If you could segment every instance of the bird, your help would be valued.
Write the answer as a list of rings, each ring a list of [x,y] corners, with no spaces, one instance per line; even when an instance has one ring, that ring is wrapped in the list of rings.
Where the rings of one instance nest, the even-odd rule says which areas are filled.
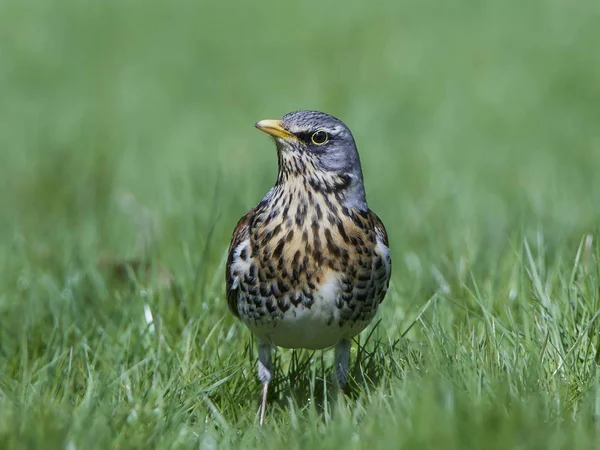
[[[256,338],[258,346],[258,378],[262,385],[260,409],[260,426],[264,421],[269,383],[274,375],[271,354],[274,347],[317,350],[334,347],[335,371],[339,388],[344,389],[348,374],[352,338],[365,329],[373,319],[388,290],[392,265],[387,233],[382,221],[367,205],[360,159],[352,133],[342,121],[330,115],[316,111],[296,111],[284,115],[280,120],[261,120],[254,126],[273,138],[277,152],[278,170],[276,182],[260,202],[239,220],[234,230],[226,263],[226,294],[228,306],[234,316],[240,319]]]

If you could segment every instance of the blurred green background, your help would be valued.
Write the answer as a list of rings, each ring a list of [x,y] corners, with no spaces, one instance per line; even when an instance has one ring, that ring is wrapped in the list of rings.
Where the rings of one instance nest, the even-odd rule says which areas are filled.
[[[139,318],[141,335],[144,331],[140,294],[118,295],[97,276],[95,265],[104,254],[117,258],[143,257],[166,266],[181,289],[178,296],[186,311],[185,319],[168,300],[154,300],[174,343],[189,319],[195,324],[198,344],[219,324],[215,345],[225,354],[240,352],[250,335],[228,315],[224,299],[223,260],[236,219],[260,200],[276,179],[277,161],[273,144],[252,124],[299,109],[319,109],[341,118],[353,131],[361,156],[369,205],[385,222],[390,237],[394,267],[391,292],[383,306],[382,335],[396,340],[431,296],[444,291],[459,305],[470,304],[470,288],[485,285],[490,309],[505,318],[513,316],[504,309],[524,268],[511,262],[523,238],[529,237],[537,248],[540,273],[554,281],[568,279],[574,267],[559,266],[574,259],[582,237],[588,233],[594,244],[600,211],[600,31],[600,4],[596,1],[377,1],[231,2],[134,0],[120,1],[0,1],[0,259],[3,265],[0,286],[2,395],[21,399],[0,413],[9,424],[35,422],[37,427],[56,413],[53,405],[39,418],[29,404],[55,404],[54,392],[69,392],[67,404],[76,405],[86,394],[85,375],[75,388],[58,387],[57,373],[46,380],[49,392],[32,394],[26,386],[37,369],[80,345],[98,342],[96,364],[117,367],[110,345]],[[63,442],[62,424],[14,434],[10,424],[0,433],[13,444],[28,434]],[[253,410],[257,388],[252,357],[241,358],[249,392],[246,404]],[[443,324],[468,330],[469,320],[459,314]],[[89,331],[101,327],[110,338],[92,337]],[[69,418],[73,409],[63,405],[61,411]],[[222,414],[228,420],[238,416],[230,410]],[[118,426],[111,431],[100,435],[118,436]],[[518,287],[527,297],[529,285]]]
[[[264,2],[253,3],[113,1],[101,2],[60,1],[56,2],[3,2],[0,131],[6,237],[19,233],[32,239],[45,229],[53,235],[62,231],[85,252],[106,248],[122,254],[133,251],[141,210],[158,229],[155,244],[177,265],[181,243],[203,238],[205,227],[217,222],[214,249],[221,253],[236,219],[266,193],[276,177],[276,159],[271,142],[252,127],[255,121],[299,109],[318,109],[340,117],[353,130],[362,156],[369,203],[389,224],[396,259],[407,249],[422,250],[423,241],[434,239],[438,245],[489,235],[496,241],[519,225],[553,227],[569,235],[589,229],[597,220],[600,191],[595,175],[600,165],[598,121],[600,54],[597,50],[596,2],[458,2],[446,5],[436,2],[310,2],[294,5]]]

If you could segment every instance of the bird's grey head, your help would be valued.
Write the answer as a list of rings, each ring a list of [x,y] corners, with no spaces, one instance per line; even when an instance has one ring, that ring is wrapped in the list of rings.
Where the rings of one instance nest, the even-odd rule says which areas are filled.
[[[264,120],[256,123],[257,128],[273,136],[278,150],[280,178],[297,175],[308,179],[317,184],[322,184],[323,189],[343,190],[349,207],[366,209],[366,204],[360,160],[354,139],[348,127],[340,120],[330,115],[315,111],[297,111],[286,114],[279,120]]]

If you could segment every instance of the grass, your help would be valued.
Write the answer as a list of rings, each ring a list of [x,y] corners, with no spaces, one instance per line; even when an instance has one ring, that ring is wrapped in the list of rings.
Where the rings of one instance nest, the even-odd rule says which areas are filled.
[[[185,448],[440,448],[595,449],[600,435],[600,233],[600,134],[598,126],[600,63],[597,1],[470,1],[330,2],[221,4],[204,2],[34,0],[27,2],[0,1],[0,348],[0,447],[4,449]],[[224,296],[224,257],[235,221],[261,198],[276,178],[276,160],[272,144],[251,125],[296,109],[320,109],[341,117],[352,129],[361,153],[369,203],[388,226],[394,264],[391,288],[374,325],[360,337],[352,352],[353,395],[341,400],[333,392],[331,353],[280,351],[265,428],[256,424],[260,387],[255,376],[255,351],[249,332],[228,313]],[[148,261],[148,268],[122,265],[128,259]]]

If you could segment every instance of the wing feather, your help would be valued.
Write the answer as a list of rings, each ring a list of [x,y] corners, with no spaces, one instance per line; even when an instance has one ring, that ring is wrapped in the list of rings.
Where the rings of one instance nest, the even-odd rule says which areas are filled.
[[[383,261],[385,273],[383,289],[379,299],[380,303],[383,301],[388,290],[392,266],[391,257],[387,232],[383,223],[381,220],[373,211],[369,210],[368,212],[376,234],[377,246],[376,251]]]
[[[237,308],[237,302],[239,290],[239,278],[242,272],[236,268],[242,263],[242,252],[246,248],[246,258],[250,259],[250,224],[254,215],[254,208],[239,220],[234,230],[230,246],[229,247],[226,268],[226,294],[228,306],[231,311],[236,317],[240,317]]]

